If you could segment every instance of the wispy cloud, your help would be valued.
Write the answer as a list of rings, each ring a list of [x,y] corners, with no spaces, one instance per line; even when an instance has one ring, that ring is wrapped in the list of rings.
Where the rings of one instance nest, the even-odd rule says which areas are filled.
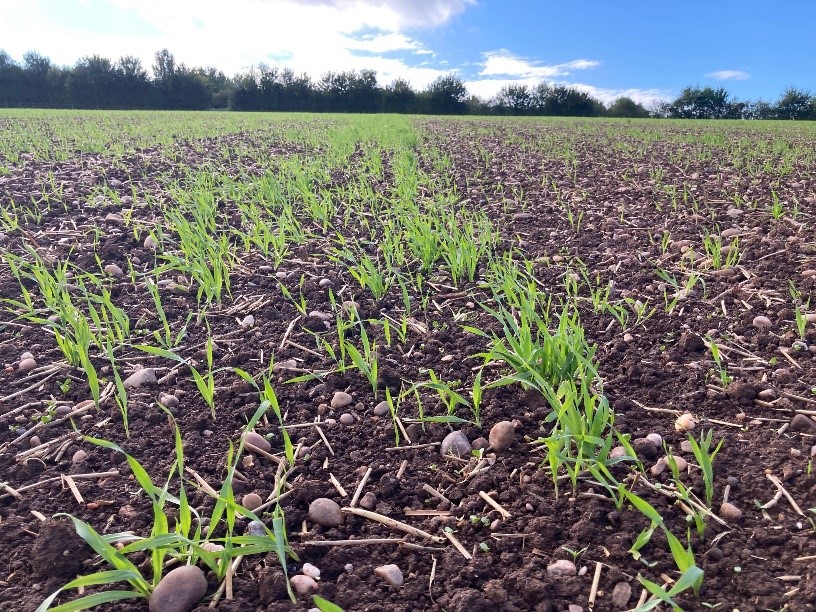
[[[452,18],[466,10],[468,6],[475,5],[477,0],[286,0],[292,4],[307,6],[316,6],[331,7],[345,11],[352,10],[362,10],[373,16],[379,14],[385,18],[378,26],[387,29],[396,29],[404,27],[422,27],[443,25]]]
[[[711,78],[718,80],[745,80],[749,79],[751,75],[748,72],[739,70],[720,70],[707,73],[705,76]]]
[[[543,79],[566,76],[575,71],[586,70],[599,66],[600,62],[595,60],[579,59],[564,63],[556,64],[545,64],[517,56],[506,49],[494,50],[483,54],[485,58],[480,76],[497,76],[531,79]]]

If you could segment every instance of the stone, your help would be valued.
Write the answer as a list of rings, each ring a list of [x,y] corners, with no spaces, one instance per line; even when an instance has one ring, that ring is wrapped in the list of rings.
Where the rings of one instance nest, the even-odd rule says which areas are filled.
[[[317,582],[310,576],[300,574],[293,576],[290,580],[291,586],[298,597],[305,597],[318,590],[319,586]]]
[[[741,510],[734,505],[729,502],[725,502],[721,504],[719,513],[720,517],[727,521],[737,521],[741,519],[743,514]]]
[[[302,570],[302,574],[310,577],[316,580],[319,580],[321,572],[318,568],[310,563],[304,563]]]
[[[349,413],[342,413],[339,418],[339,422],[344,425],[352,425],[354,422],[354,417]]]
[[[453,455],[462,458],[471,456],[471,446],[465,434],[460,431],[455,431],[448,434],[442,441],[439,453],[443,456]]]
[[[613,609],[620,610],[626,609],[632,594],[632,589],[628,582],[618,582],[615,586],[612,593],[611,598]]]
[[[260,521],[253,520],[249,522],[245,531],[245,535],[256,536],[260,536],[258,537],[266,536],[266,529],[264,523]]]
[[[155,250],[158,245],[156,241],[152,236],[148,235],[144,240],[143,245],[146,250]]]
[[[340,507],[336,502],[328,498],[317,498],[311,502],[308,512],[309,519],[320,526],[327,527],[334,527],[339,526],[342,522],[342,515]]]
[[[769,318],[763,315],[759,315],[753,318],[752,325],[759,329],[766,329],[771,327],[772,323]]]
[[[112,225],[118,225],[123,223],[123,219],[121,215],[117,213],[108,213],[104,219],[104,223]]]
[[[332,286],[333,284],[331,280],[327,278],[322,278],[319,282],[318,284],[320,288],[328,288]]]
[[[367,510],[372,511],[376,509],[377,503],[376,495],[372,492],[368,492],[359,500],[359,506]]]
[[[342,391],[338,391],[334,393],[330,404],[333,409],[339,409],[344,408],[350,405],[353,401],[352,395]]]
[[[488,439],[491,447],[498,452],[506,450],[513,444],[515,433],[515,427],[511,421],[500,421],[491,428]]]
[[[403,574],[397,565],[393,564],[388,564],[386,565],[380,566],[374,569],[374,573],[390,585],[397,587],[402,586],[404,582]]]
[[[373,412],[374,415],[379,417],[391,414],[390,413],[390,409],[387,401],[381,401],[374,407]]]
[[[123,381],[123,384],[126,389],[132,389],[151,384],[157,384],[157,380],[155,372],[152,368],[145,368],[138,370],[132,374]]]
[[[121,278],[125,275],[123,271],[117,264],[109,264],[104,267],[104,272],[107,274],[116,278]]]
[[[150,597],[149,604],[149,612],[189,612],[206,593],[208,586],[204,573],[199,567],[188,565],[173,570],[166,574],[161,580]]]
[[[242,506],[248,510],[253,511],[257,508],[262,505],[263,501],[260,495],[254,493],[249,493],[243,496],[241,503]]]
[[[797,414],[790,421],[788,429],[791,432],[795,432],[816,433],[816,422],[804,414]]]
[[[252,431],[243,433],[242,437],[246,446],[251,446],[267,453],[271,452],[272,448],[271,443],[259,433]]]
[[[552,576],[577,576],[577,567],[572,561],[566,560],[558,560],[547,566],[547,573]]]
[[[35,359],[31,357],[21,359],[18,366],[18,370],[23,373],[27,373],[31,371],[37,367],[37,363]]]
[[[643,438],[639,438],[632,440],[631,445],[637,454],[642,456],[647,459],[654,459],[659,454],[659,447],[650,439],[645,437]]]
[[[471,444],[472,450],[483,450],[487,449],[490,445],[490,441],[483,437],[479,437],[474,440]]]
[[[79,448],[72,456],[71,462],[75,465],[84,462],[88,457],[87,453],[83,450]]]
[[[255,326],[255,319],[253,315],[249,314],[242,319],[239,326],[243,329],[249,329]]]
[[[163,393],[159,395],[159,403],[163,406],[170,409],[177,408],[179,405],[179,401],[178,397],[172,394],[167,394]]]

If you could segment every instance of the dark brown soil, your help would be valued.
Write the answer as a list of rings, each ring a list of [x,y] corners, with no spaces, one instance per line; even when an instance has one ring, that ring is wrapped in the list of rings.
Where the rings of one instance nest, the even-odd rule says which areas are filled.
[[[773,170],[753,176],[737,166],[726,147],[710,146],[711,157],[698,155],[701,128],[678,125],[656,127],[659,138],[603,123],[454,122],[423,120],[421,158],[426,172],[437,172],[425,152],[434,146],[447,153],[461,200],[486,211],[502,233],[505,249],[515,246],[536,263],[536,277],[546,292],[563,296],[565,275],[577,272],[577,257],[601,288],[612,280],[618,297],[641,300],[653,316],[639,324],[631,311],[625,331],[608,313],[595,313],[588,299],[582,307],[582,323],[597,352],[605,392],[616,412],[615,428],[634,439],[658,432],[673,452],[695,461],[679,447],[686,435],[674,431],[675,416],[688,410],[723,446],[715,461],[715,513],[730,482],[730,499],[744,514],[725,526],[711,520],[700,539],[681,508],[640,481],[633,489],[656,508],[683,543],[688,527],[704,580],[699,597],[686,592],[677,599],[685,610],[816,610],[815,477],[810,468],[816,430],[786,426],[796,414],[816,410],[816,328],[811,323],[799,351],[789,281],[816,306],[816,277],[801,274],[816,267],[813,216],[816,211],[816,166],[796,164],[787,176]],[[291,437],[312,449],[289,477],[293,492],[282,501],[290,543],[301,561],[289,562],[294,573],[307,561],[321,569],[319,594],[348,610],[548,610],[587,609],[596,567],[601,568],[593,610],[613,611],[612,590],[621,581],[632,586],[631,608],[641,595],[638,573],[654,581],[679,576],[664,537],[657,532],[637,562],[628,551],[649,520],[629,505],[618,511],[601,488],[583,480],[574,495],[564,480],[557,498],[541,452],[529,443],[546,433],[547,403],[516,386],[487,391],[480,430],[471,424],[462,428],[472,441],[501,419],[518,420],[516,442],[483,471],[471,477],[475,463],[444,460],[435,446],[403,448],[440,442],[450,429],[440,424],[411,424],[396,450],[393,420],[372,414],[387,387],[398,393],[402,381],[427,380],[427,369],[469,390],[479,361],[467,359],[486,346],[461,327],[491,328],[491,318],[472,305],[489,296],[478,283],[455,288],[441,278],[421,319],[428,333],[410,332],[406,343],[380,347],[381,374],[378,397],[360,374],[332,375],[321,381],[287,384],[293,372],[276,371],[275,388],[289,427],[350,412],[354,424],[324,423],[329,450],[314,427],[290,427]],[[149,533],[153,515],[121,455],[77,440],[23,457],[31,436],[11,445],[51,399],[68,407],[90,397],[80,373],[65,367],[37,388],[38,370],[24,375],[15,369],[23,351],[33,352],[40,366],[63,361],[52,335],[5,312],[0,323],[0,360],[7,366],[0,383],[0,479],[16,490],[53,478],[50,482],[0,499],[2,610],[33,610],[53,589],[98,565],[63,520],[40,521],[65,511],[92,523],[99,531]],[[156,403],[159,392],[175,392],[181,403],[173,411],[182,431],[186,464],[216,488],[224,477],[224,459],[258,405],[258,395],[229,369],[260,373],[273,353],[277,363],[295,358],[302,369],[331,369],[331,363],[282,340],[299,313],[280,293],[274,271],[248,256],[232,280],[232,300],[208,312],[218,366],[215,420],[186,373],[129,393],[130,438],[126,438],[113,400],[75,424],[82,433],[117,441],[161,483],[174,457],[172,431]],[[165,182],[191,168],[218,164],[225,170],[261,174],[263,165],[240,158],[239,135],[178,146],[176,155],[148,150],[111,166],[104,157],[89,156],[54,165],[29,163],[0,178],[0,204],[33,197],[44,217],[1,239],[4,249],[22,256],[25,244],[98,272],[96,259],[147,272],[154,257],[127,228],[102,222],[119,204],[89,199],[101,185],[109,185],[121,196],[162,200]],[[346,507],[367,468],[372,469],[364,492],[375,495],[375,511],[440,536],[448,526],[474,559],[468,560],[453,546],[406,538],[410,545],[320,546],[315,541],[401,537],[394,529],[348,514],[341,526],[324,530],[307,519],[309,502],[327,496]],[[318,240],[297,250],[282,266],[293,296],[302,288],[309,310],[331,311],[330,293],[317,282],[329,277],[335,295],[357,300],[363,319],[401,309],[397,293],[376,304],[343,269],[326,264]],[[701,267],[703,281],[668,314],[657,268],[678,273],[683,240],[702,252],[701,235],[738,228],[740,259],[728,277]],[[245,558],[234,580],[234,600],[220,600],[216,610],[306,610],[312,601],[290,603],[276,556]],[[241,467],[246,482],[236,481],[236,497],[253,490],[265,498],[272,493],[276,464],[259,455]],[[126,276],[112,284],[113,298],[136,320],[154,306]],[[176,329],[196,307],[194,296],[165,294],[165,310]],[[310,348],[322,323],[303,317],[290,328],[288,340]],[[268,136],[243,143],[274,156],[311,153]],[[174,364],[133,351],[121,356],[126,367],[153,366],[162,377]],[[724,388],[704,339],[708,335],[721,347],[732,383]],[[58,475],[112,471],[120,475],[75,481],[85,503],[81,505]],[[201,362],[206,328],[193,322],[183,346]],[[372,570],[388,562],[400,566],[405,586],[389,588]],[[572,559],[576,550],[578,577],[549,576],[546,568],[556,559]],[[18,299],[20,286],[4,263],[0,271],[0,298]],[[64,188],[58,205],[44,201],[41,185],[50,171]],[[62,423],[35,432],[43,443],[71,433],[70,424]],[[336,411],[327,406],[338,389],[354,396],[350,408]],[[766,144],[773,134],[734,131],[726,137]],[[785,495],[763,510],[778,491],[768,476],[776,476],[804,515],[799,515]],[[777,220],[768,211],[773,191],[790,208]],[[213,500],[200,491],[191,491],[191,504],[205,512]],[[281,450],[279,429],[271,421],[258,427]],[[487,493],[511,515],[504,519],[478,493]],[[109,610],[147,610],[146,602],[110,605]],[[687,480],[702,498],[700,470],[692,469]],[[155,208],[134,207],[134,218],[153,220]],[[255,328],[239,332],[236,320],[253,314]],[[96,247],[83,235],[94,225],[102,230]],[[669,483],[669,471],[654,476],[645,474],[652,484]],[[425,484],[444,494],[453,507],[426,493]],[[752,325],[757,314],[772,320],[769,330]],[[402,417],[417,418],[416,403],[406,402]],[[445,412],[428,394],[425,413]],[[733,207],[734,194],[758,207]],[[675,185],[680,195],[673,205],[665,185]],[[349,492],[344,498],[329,481],[331,475]],[[76,465],[70,459],[81,448],[88,457]],[[436,517],[411,512],[440,510]]]

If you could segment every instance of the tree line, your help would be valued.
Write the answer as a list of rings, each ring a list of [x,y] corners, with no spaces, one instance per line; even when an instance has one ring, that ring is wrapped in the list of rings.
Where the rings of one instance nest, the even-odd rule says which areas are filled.
[[[570,87],[541,83],[532,87],[520,84],[506,85],[492,99],[485,101],[468,93],[465,83],[455,74],[442,75],[424,89],[417,92],[406,80],[398,79],[384,86],[378,83],[376,72],[371,70],[328,72],[315,81],[308,74],[296,74],[290,69],[262,64],[230,77],[214,67],[191,68],[177,61],[166,48],[155,54],[151,75],[136,56],[124,56],[115,61],[96,55],[84,57],[71,67],[55,66],[49,58],[34,51],[25,53],[20,63],[0,49],[0,107],[88,108],[93,109],[228,109],[246,111],[310,111],[314,112],[464,114],[691,118],[700,119],[797,119],[816,120],[816,96],[790,86],[776,102],[735,100],[725,88],[686,87],[675,100],[659,102],[649,109],[627,97],[620,97],[607,107],[587,93]]]

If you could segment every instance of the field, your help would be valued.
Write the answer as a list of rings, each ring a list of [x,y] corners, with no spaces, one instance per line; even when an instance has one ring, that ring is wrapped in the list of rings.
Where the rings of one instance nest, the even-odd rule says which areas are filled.
[[[810,610],[816,608],[816,421],[816,125],[798,123],[495,119],[381,116],[5,111],[0,116],[0,417],[1,610],[73,610],[97,604],[109,611],[160,610],[333,610],[469,610]]]

